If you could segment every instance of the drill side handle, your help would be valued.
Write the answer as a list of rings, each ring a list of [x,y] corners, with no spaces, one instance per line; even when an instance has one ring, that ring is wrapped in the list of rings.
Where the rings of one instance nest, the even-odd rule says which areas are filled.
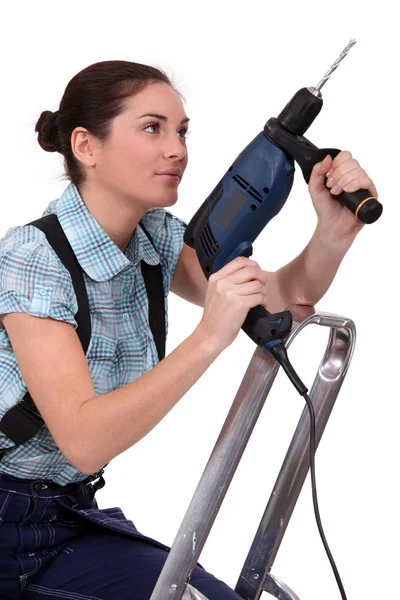
[[[312,170],[315,164],[323,160],[328,154],[333,158],[339,154],[340,150],[335,148],[327,148],[319,149],[303,136],[295,136],[290,133],[281,126],[276,118],[271,118],[264,127],[264,131],[267,136],[290,155],[299,165],[302,171],[304,179],[308,184]],[[377,200],[369,190],[359,190],[356,192],[343,192],[338,195],[331,195],[349,209],[361,222],[368,224],[375,222],[381,216],[383,208],[382,204]]]
[[[336,199],[344,206],[345,206],[362,222],[366,224],[370,224],[376,221],[382,215],[383,206],[369,190],[361,189],[354,192],[343,192],[337,195],[331,195]],[[308,183],[311,176],[311,172],[313,167],[316,163],[321,161],[329,154],[333,160],[340,152],[340,149],[330,148],[317,149],[312,154],[312,159],[303,162],[303,166],[299,161],[299,164],[302,169],[304,179]],[[325,184],[327,183],[327,178]]]

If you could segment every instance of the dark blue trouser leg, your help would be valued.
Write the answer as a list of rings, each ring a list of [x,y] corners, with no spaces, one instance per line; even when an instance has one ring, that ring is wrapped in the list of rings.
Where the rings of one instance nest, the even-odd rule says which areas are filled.
[[[65,551],[52,561],[41,575],[32,579],[22,597],[27,600],[36,600],[47,597],[64,598],[71,600],[149,600],[167,556],[165,551],[141,540],[130,539],[113,532],[95,530],[79,536],[69,543]],[[192,574],[191,584],[210,600],[239,600],[239,596],[223,583],[198,566]]]
[[[127,519],[119,508],[99,509],[89,488],[81,484],[62,487],[33,482],[11,480],[0,473],[0,600],[35,600],[53,598],[69,600],[149,600],[167,556],[167,551],[163,545],[140,536],[132,522]],[[210,600],[241,600],[237,594],[202,568],[196,567],[192,575],[191,584]]]

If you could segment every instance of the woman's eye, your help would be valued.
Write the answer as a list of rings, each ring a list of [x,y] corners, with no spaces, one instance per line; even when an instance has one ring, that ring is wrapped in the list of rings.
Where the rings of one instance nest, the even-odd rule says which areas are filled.
[[[185,138],[187,138],[189,134],[189,132],[188,128],[182,128],[178,133],[180,137]]]
[[[160,131],[160,123],[156,122],[152,123],[147,124],[143,130],[153,134],[161,132]],[[178,131],[178,136],[182,138],[186,138],[187,137],[189,133],[188,128],[183,128]]]
[[[159,131],[160,126],[159,123],[150,123],[145,127],[145,131],[151,130],[148,132],[152,133],[155,133]]]

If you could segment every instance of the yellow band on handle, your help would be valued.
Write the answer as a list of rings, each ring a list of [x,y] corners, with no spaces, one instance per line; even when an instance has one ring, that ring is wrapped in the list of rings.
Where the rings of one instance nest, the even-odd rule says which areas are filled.
[[[372,196],[363,200],[358,206],[356,210],[355,215],[357,218],[359,211],[364,204],[368,201],[373,199],[377,200],[377,198],[373,196]]]

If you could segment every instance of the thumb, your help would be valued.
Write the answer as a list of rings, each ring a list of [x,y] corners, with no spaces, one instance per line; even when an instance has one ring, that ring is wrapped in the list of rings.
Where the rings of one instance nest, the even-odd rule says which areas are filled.
[[[325,177],[328,172],[331,168],[333,160],[331,156],[327,155],[324,160],[320,162],[315,164],[312,171],[309,182],[309,188],[310,194],[318,194],[326,190],[325,183]]]

